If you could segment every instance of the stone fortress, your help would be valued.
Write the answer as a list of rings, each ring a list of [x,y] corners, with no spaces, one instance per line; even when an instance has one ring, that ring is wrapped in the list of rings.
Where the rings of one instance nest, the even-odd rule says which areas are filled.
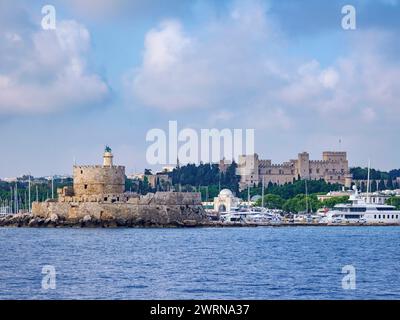
[[[299,153],[297,159],[290,160],[281,164],[272,164],[272,160],[261,160],[257,154],[239,156],[238,163],[237,173],[240,177],[240,189],[242,190],[250,186],[257,185],[262,182],[266,185],[270,183],[281,185],[287,183],[291,183],[295,180],[300,179],[318,180],[322,179],[329,183],[338,183],[350,188],[352,183],[352,177],[350,173],[346,152],[339,152],[325,151],[322,155],[322,160],[310,160],[307,152]]]
[[[200,193],[178,192],[158,192],[154,194],[150,193],[144,196],[135,193],[125,192],[125,167],[113,165],[113,155],[110,148],[106,147],[103,157],[103,165],[73,166],[73,185],[57,190],[58,199],[52,199],[45,202],[33,202],[32,213],[36,218],[66,221],[71,224],[124,226],[148,226],[191,225],[199,223],[205,220],[205,212],[202,206]]]

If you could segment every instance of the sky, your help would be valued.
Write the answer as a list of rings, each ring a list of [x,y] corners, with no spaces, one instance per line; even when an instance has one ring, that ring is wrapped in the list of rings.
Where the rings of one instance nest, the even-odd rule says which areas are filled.
[[[113,149],[115,163],[125,165],[127,174],[141,172],[146,168],[159,168],[148,163],[145,154],[152,142],[146,141],[146,134],[155,127],[167,131],[169,121],[177,121],[179,129],[255,129],[255,150],[261,158],[270,159],[277,164],[297,157],[298,152],[309,151],[311,159],[321,159],[321,151],[347,151],[350,166],[365,166],[370,158],[373,167],[388,170],[400,167],[400,151],[399,147],[400,120],[400,0],[316,1],[268,0],[130,0],[12,1],[0,0],[0,177],[14,177],[29,173],[35,176],[71,173],[73,164],[99,164],[106,144]],[[342,7],[349,4],[356,8],[356,30],[342,29]],[[56,9],[56,29],[46,30],[42,26],[42,7],[49,4]]]

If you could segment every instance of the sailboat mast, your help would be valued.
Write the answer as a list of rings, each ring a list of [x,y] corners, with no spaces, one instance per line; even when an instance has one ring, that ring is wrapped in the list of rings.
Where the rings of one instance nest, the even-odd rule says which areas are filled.
[[[31,211],[31,178],[29,173],[28,182],[28,209],[30,213]]]
[[[367,181],[367,203],[370,203],[370,176],[370,158],[368,161],[368,166]]]
[[[250,207],[250,186],[248,186],[248,207]]]
[[[18,196],[18,190],[17,181],[15,184],[15,195],[14,193],[15,197],[15,212],[18,213],[19,211]]]
[[[51,184],[51,198],[54,199],[54,175],[52,175]]]
[[[307,215],[309,213],[308,202],[308,190],[307,185],[307,181],[305,178],[305,184],[306,200],[306,211]]]
[[[264,208],[264,175],[262,178],[262,208]]]
[[[13,189],[11,185],[10,188],[10,204],[9,202],[10,208],[10,213],[14,212],[13,211]]]

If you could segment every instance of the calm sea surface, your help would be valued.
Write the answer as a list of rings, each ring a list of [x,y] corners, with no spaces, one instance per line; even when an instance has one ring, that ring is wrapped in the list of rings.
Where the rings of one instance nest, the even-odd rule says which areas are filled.
[[[400,299],[400,227],[302,227],[268,228],[143,229],[32,229],[0,228],[0,299]],[[346,265],[353,265],[356,271],[356,290],[346,290],[342,289],[342,268]],[[43,265],[53,265],[56,271],[56,289],[42,290]]]

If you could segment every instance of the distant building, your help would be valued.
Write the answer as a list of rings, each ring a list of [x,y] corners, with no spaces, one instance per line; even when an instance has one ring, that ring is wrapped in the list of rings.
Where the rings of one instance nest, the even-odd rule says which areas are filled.
[[[144,181],[145,178],[147,178],[148,183],[151,188],[166,191],[170,191],[172,184],[172,179],[167,171],[161,171],[163,172],[158,172],[155,174],[145,174],[143,173],[133,174],[127,177],[130,179],[135,180]]]
[[[240,199],[235,197],[232,192],[228,189],[224,189],[222,190],[221,190],[218,196],[214,198],[214,211],[217,212],[227,212],[231,211],[231,209],[239,206],[240,200]]]
[[[386,202],[390,197],[390,196],[380,192],[375,192],[373,193],[368,194],[366,193],[361,193],[360,195],[362,199],[366,202],[376,204],[385,204]]]
[[[322,160],[310,160],[307,152],[299,153],[297,159],[290,160],[281,164],[272,164],[272,160],[260,160],[258,154],[248,155],[243,155],[239,156],[237,172],[240,177],[240,182],[239,187],[242,190],[249,186],[257,185],[263,181],[266,185],[270,183],[281,185],[287,183],[291,183],[298,179],[318,180],[322,179],[329,183],[338,183],[350,188],[352,181],[352,177],[349,171],[347,156],[346,152],[333,152],[327,151],[322,153]]]
[[[160,172],[153,175],[145,175],[148,179],[149,185],[154,189],[160,188],[161,190],[168,191],[172,185],[172,178],[166,173]]]
[[[174,168],[175,169],[177,168],[174,166],[164,166],[163,168],[162,166],[162,171],[160,172],[167,173],[173,172]]]
[[[350,196],[351,194],[351,192],[349,191],[331,191],[324,195],[317,195],[317,199],[320,201],[324,201],[330,199],[338,197]]]
[[[230,160],[223,159],[221,160],[220,160],[219,164],[219,168],[220,172],[221,172],[225,173],[230,166],[232,165],[232,161]]]

